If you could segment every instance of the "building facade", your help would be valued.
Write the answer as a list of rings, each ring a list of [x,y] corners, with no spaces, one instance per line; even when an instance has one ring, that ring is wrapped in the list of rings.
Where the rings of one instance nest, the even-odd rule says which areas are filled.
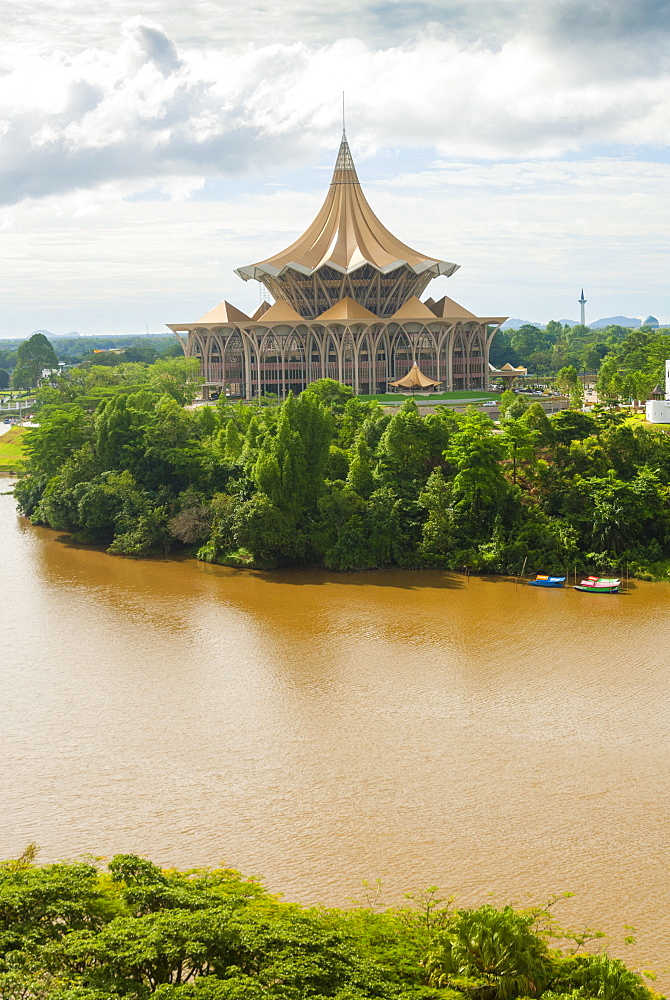
[[[386,393],[390,382],[404,377],[416,362],[425,375],[449,389],[484,389],[488,387],[490,343],[505,317],[478,317],[446,296],[437,301],[419,298],[434,277],[452,275],[459,265],[423,255],[400,242],[378,220],[363,195],[347,141],[343,136],[330,188],[320,212],[305,233],[283,252],[235,272],[244,280],[259,280],[276,300],[272,306],[265,301],[251,317],[225,301],[193,323],[167,324],[179,338],[186,355],[200,358],[206,384],[221,388],[228,396],[250,399],[260,395],[297,393],[319,378],[332,378],[351,386],[356,394]]]

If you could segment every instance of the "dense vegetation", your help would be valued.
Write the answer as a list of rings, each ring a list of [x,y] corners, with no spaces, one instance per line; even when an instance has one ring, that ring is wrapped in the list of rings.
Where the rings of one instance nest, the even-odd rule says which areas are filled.
[[[152,996],[169,1000],[294,1000],[316,998],[401,1000],[514,1000],[518,997],[576,1000],[653,1000],[642,978],[614,957],[583,952],[584,945],[602,936],[585,930],[575,935],[557,926],[550,905],[526,909],[485,905],[475,909],[455,908],[451,899],[441,899],[434,887],[410,899],[412,905],[380,912],[372,905],[344,911],[287,904],[266,892],[258,882],[231,870],[166,871],[135,855],[116,855],[105,869],[84,861],[36,866],[32,847],[19,860],[0,863],[0,997],[4,1000],[109,1000],[115,996],[138,1000]]]
[[[8,388],[11,370],[14,388],[31,388],[36,385],[42,370],[63,362],[68,365],[85,363],[106,364],[117,364],[124,361],[150,363],[161,357],[182,355],[181,347],[173,335],[58,337],[50,341],[44,334],[39,332],[26,339],[6,339],[1,342],[0,353],[0,389]],[[34,369],[30,366],[37,361]],[[95,351],[110,352],[100,354]]]
[[[21,507],[33,520],[70,533],[79,541],[106,545],[115,554],[144,555],[184,546],[204,560],[235,566],[322,565],[338,571],[390,566],[464,568],[501,574],[578,568],[614,569],[629,564],[632,574],[666,577],[670,564],[670,438],[662,431],[628,424],[622,414],[596,407],[592,415],[569,409],[549,418],[540,405],[509,393],[504,396],[500,427],[475,407],[459,416],[445,406],[423,418],[410,398],[391,416],[377,402],[355,398],[349,388],[325,379],[283,402],[231,403],[222,398],[215,407],[183,409],[198,387],[197,360],[173,359],[150,365],[124,364],[114,368],[77,369],[38,391],[40,425],[24,437],[30,462],[15,492]],[[578,403],[579,386],[566,368],[564,377]]]
[[[596,374],[605,358],[617,357],[621,351],[623,343],[631,337],[631,330],[617,325],[612,325],[600,330],[578,325],[574,326],[564,325],[557,321],[550,321],[544,329],[526,323],[517,330],[499,330],[491,345],[490,361],[497,366],[506,362],[527,367],[529,372],[542,376],[554,376],[561,368],[572,366],[579,372],[586,372],[592,375]],[[647,340],[658,337],[658,333],[645,327],[632,332],[638,339]],[[668,330],[664,330],[665,335],[667,340]]]

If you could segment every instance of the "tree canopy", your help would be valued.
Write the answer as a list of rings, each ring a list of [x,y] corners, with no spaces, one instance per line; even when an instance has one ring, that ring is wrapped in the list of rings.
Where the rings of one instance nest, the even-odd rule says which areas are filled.
[[[282,902],[256,881],[230,869],[164,870],[147,859],[129,854],[115,855],[106,868],[85,861],[36,865],[33,844],[20,859],[0,863],[0,996],[5,1000],[149,1000],[351,1000],[513,1000],[524,997],[534,1000],[653,1000],[643,978],[615,957],[584,952],[582,946],[604,936],[590,931],[575,934],[558,926],[550,905],[518,909],[508,906],[457,907],[434,887],[407,897],[407,905],[383,910],[357,905],[348,910],[317,908]]]
[[[51,344],[43,333],[35,333],[18,347],[17,354],[17,362],[12,377],[12,384],[14,388],[25,389],[36,387],[42,375],[43,371],[56,369],[58,365],[57,357]]]

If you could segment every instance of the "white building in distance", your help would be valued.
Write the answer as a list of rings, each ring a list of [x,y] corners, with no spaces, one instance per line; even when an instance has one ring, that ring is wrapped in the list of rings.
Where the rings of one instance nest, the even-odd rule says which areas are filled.
[[[646,402],[646,418],[650,423],[665,424],[670,424],[670,358],[665,362],[665,399],[661,400],[650,400]]]

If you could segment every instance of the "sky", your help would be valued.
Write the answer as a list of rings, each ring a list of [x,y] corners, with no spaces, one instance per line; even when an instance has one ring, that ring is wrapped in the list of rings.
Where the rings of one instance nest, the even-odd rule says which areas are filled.
[[[283,249],[307,227],[324,198],[340,140],[342,90],[346,93],[347,133],[362,184],[374,211],[399,238],[423,252],[462,265],[452,278],[434,281],[429,294],[448,294],[478,315],[506,315],[539,321],[580,318],[577,300],[584,286],[587,320],[617,315],[670,321],[670,0],[370,0],[231,2],[224,0],[107,0],[4,0],[0,79],[0,337],[28,336],[35,329],[83,334],[165,332],[165,322],[192,322],[224,297],[248,312],[258,307],[261,291],[257,282],[242,282],[232,271]]]

